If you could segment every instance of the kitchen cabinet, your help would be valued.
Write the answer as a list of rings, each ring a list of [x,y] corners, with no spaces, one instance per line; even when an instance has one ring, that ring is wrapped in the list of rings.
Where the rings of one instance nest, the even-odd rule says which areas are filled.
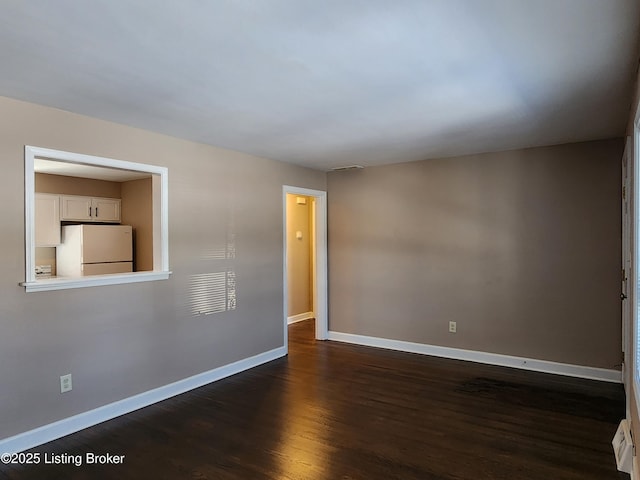
[[[61,220],[66,221],[93,222],[120,223],[121,219],[121,200],[119,199],[96,197],[87,197],[71,195],[63,195],[61,198]]]
[[[59,245],[61,241],[60,204],[60,196],[51,194],[35,193],[35,220],[34,224],[35,232],[35,247],[51,247]]]

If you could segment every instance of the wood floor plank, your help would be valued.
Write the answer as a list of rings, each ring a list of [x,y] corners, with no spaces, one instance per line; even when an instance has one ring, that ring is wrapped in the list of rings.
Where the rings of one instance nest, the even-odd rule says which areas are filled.
[[[88,453],[125,455],[124,465],[58,465],[0,466],[0,478],[13,480],[70,479],[262,479],[319,480],[348,479],[457,480],[610,480],[626,478],[616,470],[610,441],[624,412],[624,392],[619,385],[331,342],[315,342],[312,319],[289,326],[289,356],[140,410],[33,449],[43,455],[63,454],[84,456]]]

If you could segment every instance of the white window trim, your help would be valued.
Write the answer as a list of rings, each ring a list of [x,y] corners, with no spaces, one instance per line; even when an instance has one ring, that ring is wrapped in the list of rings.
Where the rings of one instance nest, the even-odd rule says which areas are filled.
[[[112,159],[25,145],[25,281],[19,284],[25,287],[26,292],[32,292],[142,282],[168,279],[170,275],[168,252],[168,169],[164,167]],[[45,158],[59,161],[142,172],[152,174],[157,181],[160,208],[158,213],[154,208],[154,271],[136,272],[121,274],[99,275],[77,278],[65,278],[35,279],[35,234],[34,230],[35,212],[35,175],[34,166],[36,158]]]

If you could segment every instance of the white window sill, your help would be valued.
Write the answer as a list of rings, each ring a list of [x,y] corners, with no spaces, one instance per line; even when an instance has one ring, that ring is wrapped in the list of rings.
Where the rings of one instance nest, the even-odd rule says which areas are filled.
[[[56,278],[42,279],[21,283],[27,293],[32,292],[69,289],[88,287],[123,284],[162,280],[168,279],[172,272],[170,271],[153,271],[149,272],[139,272],[119,274],[99,275],[86,277],[70,278]]]

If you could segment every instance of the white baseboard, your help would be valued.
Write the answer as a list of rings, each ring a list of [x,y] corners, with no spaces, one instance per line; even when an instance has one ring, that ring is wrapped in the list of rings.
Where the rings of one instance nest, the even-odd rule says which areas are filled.
[[[161,387],[85,412],[17,435],[0,440],[0,453],[15,453],[23,451],[106,421],[194,389],[271,361],[286,355],[287,349],[283,346],[212,370],[195,375]]]
[[[616,383],[622,383],[621,371],[562,363],[491,353],[446,347],[353,334],[329,331],[328,339],[342,342],[434,356],[521,369]]]
[[[316,317],[315,316],[314,312],[307,312],[287,317],[287,323],[290,324],[296,323],[302,321],[309,319]]]

